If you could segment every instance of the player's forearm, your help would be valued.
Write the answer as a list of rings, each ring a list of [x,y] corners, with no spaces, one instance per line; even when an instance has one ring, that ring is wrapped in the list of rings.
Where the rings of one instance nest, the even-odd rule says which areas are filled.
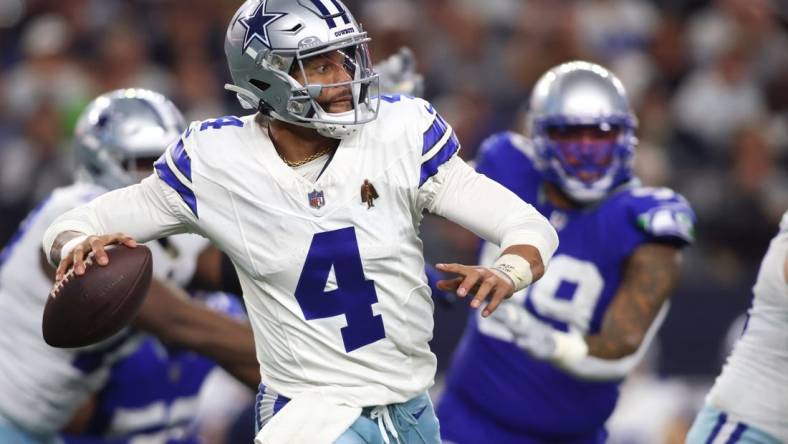
[[[516,247],[516,253],[524,257],[532,265],[534,277],[540,276],[558,246],[558,237],[556,231],[538,211],[501,185],[475,171],[459,159],[448,165],[444,173],[442,189],[430,210],[455,222],[474,232],[482,238],[500,246],[504,251],[511,247]],[[529,246],[538,252],[538,258],[529,250],[524,246]]]
[[[590,355],[604,359],[618,359],[635,353],[639,348],[649,328],[663,305],[669,298],[678,282],[681,256],[680,251],[673,246],[654,244],[645,244],[637,249],[627,262],[622,283],[605,315],[600,333],[586,337]]]
[[[163,188],[158,184],[159,178],[152,176],[138,184],[106,193],[86,204],[73,209],[59,216],[47,229],[42,242],[45,254],[55,264],[60,258],[60,249],[73,236],[68,236],[65,232],[74,232],[89,235],[116,233],[124,233],[141,242],[187,231],[187,224],[178,214]]]
[[[181,290],[153,279],[150,291],[133,325],[154,335],[166,343],[189,349],[214,360],[232,375],[248,386],[256,388],[259,383],[259,366],[255,354],[254,340],[251,328],[248,323],[235,320],[227,316],[213,311],[180,295]]]

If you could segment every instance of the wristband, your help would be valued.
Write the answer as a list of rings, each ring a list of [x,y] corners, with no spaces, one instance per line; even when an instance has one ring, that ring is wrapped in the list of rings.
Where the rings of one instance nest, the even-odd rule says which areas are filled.
[[[504,254],[496,260],[492,267],[495,270],[507,276],[513,283],[515,292],[521,290],[531,284],[533,279],[530,263],[524,257],[514,254]]]
[[[60,261],[62,261],[64,257],[68,256],[74,248],[83,242],[83,241],[89,237],[86,235],[81,235],[73,238],[66,242],[61,249],[60,254]]]

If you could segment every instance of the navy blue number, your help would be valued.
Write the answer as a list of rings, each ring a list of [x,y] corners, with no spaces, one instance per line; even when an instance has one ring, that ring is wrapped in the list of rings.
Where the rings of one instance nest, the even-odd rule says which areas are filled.
[[[236,117],[232,116],[225,116],[215,119],[211,120],[207,120],[202,123],[200,127],[200,131],[203,131],[209,128],[219,129],[225,126],[233,126],[242,127],[244,126],[243,121]]]
[[[340,330],[347,353],[384,338],[385,332],[381,315],[373,315],[371,305],[378,301],[373,281],[365,279],[355,231],[353,227],[315,234],[294,294],[307,320],[326,318],[345,314],[347,325]],[[335,273],[337,288],[329,291],[324,291],[332,266]]]

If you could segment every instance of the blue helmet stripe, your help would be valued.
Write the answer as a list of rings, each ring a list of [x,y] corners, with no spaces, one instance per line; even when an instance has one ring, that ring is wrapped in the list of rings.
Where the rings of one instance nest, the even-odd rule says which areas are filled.
[[[311,0],[312,2],[318,9],[324,17],[330,28],[334,28],[337,26],[335,20],[331,17],[331,14],[327,8],[322,2],[321,0]]]
[[[198,217],[196,197],[192,190],[181,182],[170,168],[166,161],[166,153],[155,162],[154,167],[157,173],[158,177],[179,194],[182,199],[196,217]]]
[[[459,149],[459,141],[454,133],[434,156],[422,164],[419,185],[420,188],[427,180],[438,172],[439,167],[448,161]]]
[[[440,115],[437,115],[434,122],[428,130],[423,133],[423,145],[422,154],[425,154],[436,145],[439,140],[444,136],[448,128],[446,122],[442,119]]]
[[[331,0],[333,4],[334,4],[338,11],[340,11],[342,17],[345,24],[347,25],[351,23],[348,16],[348,11],[336,0]]]
[[[171,147],[171,155],[174,162],[179,171],[190,181],[192,180],[191,175],[191,162],[190,158],[184,148],[184,144],[182,139],[179,139],[175,145]]]

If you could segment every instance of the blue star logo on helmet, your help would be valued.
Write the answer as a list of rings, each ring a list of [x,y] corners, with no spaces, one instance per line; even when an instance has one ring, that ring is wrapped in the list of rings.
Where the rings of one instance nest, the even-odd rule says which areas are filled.
[[[253,40],[257,39],[267,47],[271,48],[267,29],[269,25],[287,14],[281,13],[266,13],[265,8],[267,2],[263,0],[259,4],[253,13],[239,19],[239,23],[247,29],[244,37],[243,52],[245,52]]]

